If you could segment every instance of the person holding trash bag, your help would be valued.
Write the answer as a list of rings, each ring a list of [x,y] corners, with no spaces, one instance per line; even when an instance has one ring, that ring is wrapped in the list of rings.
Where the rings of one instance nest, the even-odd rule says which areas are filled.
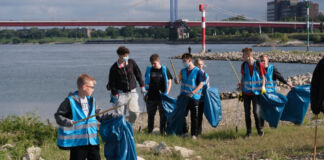
[[[280,72],[278,72],[277,68],[270,64],[269,65],[269,60],[268,55],[264,54],[259,57],[261,62],[263,65],[266,72],[265,76],[266,80],[266,84],[265,84],[267,93],[268,92],[275,92],[276,90],[276,80],[278,80],[283,83],[289,86],[291,89],[295,87],[288,83],[287,82],[283,77]]]
[[[244,48],[242,49],[243,57],[243,61],[244,61],[241,66],[241,72],[242,76],[241,83],[238,84],[241,89],[242,89],[243,95],[243,99],[245,115],[246,128],[247,130],[246,135],[248,138],[251,134],[251,116],[250,118],[251,102],[252,102],[256,128],[259,136],[263,136],[264,134],[263,130],[262,129],[264,125],[264,121],[260,116],[260,108],[259,97],[260,95],[265,93],[266,92],[265,83],[265,76],[264,76],[266,72],[263,66],[263,64],[253,58],[253,52],[251,48]]]
[[[162,106],[161,98],[161,94],[163,94],[167,95],[169,92],[171,88],[172,80],[171,82],[172,76],[168,68],[160,63],[160,58],[158,54],[155,54],[151,55],[150,60],[151,66],[148,66],[146,70],[145,77],[145,88],[148,92],[147,93],[144,97],[146,104],[148,115],[148,133],[151,133],[154,127],[154,119],[157,109],[159,109],[160,123],[160,132],[163,136],[164,135],[166,130],[166,118],[163,107]]]
[[[192,55],[189,53],[184,53],[181,58],[183,63],[184,67],[180,72],[179,77],[179,81],[177,78],[176,80],[176,84],[179,84],[181,80],[181,94],[185,95],[189,98],[189,102],[187,107],[186,116],[188,113],[190,109],[191,125],[191,135],[193,139],[196,139],[198,135],[198,111],[199,101],[201,97],[203,84],[204,79],[202,71],[197,67],[195,67],[192,61]],[[183,135],[184,134],[185,136],[188,132],[186,121],[184,121]]]
[[[55,116],[56,121],[59,126],[57,140],[57,145],[62,149],[70,149],[70,160],[85,160],[86,158],[89,160],[100,160],[99,147],[99,140],[97,134],[97,120],[101,121],[104,115],[95,117],[76,123],[76,122],[80,120],[94,115],[100,112],[100,109],[96,109],[95,99],[91,96],[94,90],[94,85],[96,84],[96,80],[90,76],[86,74],[81,74],[77,80],[77,84],[78,90],[73,93],[70,93],[68,97],[61,103],[57,111],[54,116]]]
[[[129,58],[130,50],[124,46],[120,46],[117,50],[118,60],[111,67],[109,73],[109,80],[107,86],[106,85],[107,90],[111,90],[111,102],[116,106],[123,106],[116,110],[116,114],[117,113],[121,115],[126,115],[128,109],[129,113],[129,121],[132,125],[136,120],[139,115],[140,111],[138,101],[138,95],[136,91],[136,80],[137,80],[141,88],[142,95],[146,93],[144,86],[144,81],[143,81],[141,72],[138,66],[134,60]]]
[[[203,70],[204,65],[204,61],[201,59],[199,58],[195,60],[195,66],[199,68],[202,72],[205,80],[204,79],[203,86],[202,96],[199,102],[198,113],[198,135],[201,135],[202,131],[202,124],[204,109],[204,94],[206,91],[206,90],[209,86],[209,77],[207,73]]]
[[[324,56],[318,63],[316,66],[315,70],[314,70],[312,78],[310,91],[311,107],[312,112],[317,115],[318,114],[321,112],[323,112],[324,114]]]

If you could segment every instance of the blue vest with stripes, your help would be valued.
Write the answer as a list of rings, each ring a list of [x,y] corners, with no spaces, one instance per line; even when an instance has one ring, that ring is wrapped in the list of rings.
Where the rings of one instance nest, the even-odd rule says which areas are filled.
[[[97,122],[96,117],[93,117],[89,119],[75,124],[71,127],[68,127],[60,126],[58,130],[57,145],[61,147],[67,147],[86,146],[90,144],[91,145],[99,145],[99,141],[97,133]],[[67,98],[69,99],[72,112],[72,119],[73,121],[77,121],[83,119],[87,117],[84,113],[81,106],[70,96]],[[89,104],[89,110],[90,114],[89,116],[95,115],[95,100],[93,97],[93,101],[91,105],[90,101],[90,97],[91,96],[87,97]],[[77,92],[74,93],[75,97],[78,97]]]
[[[187,77],[187,68],[182,69],[182,75],[181,92],[183,94],[188,94],[192,93],[193,89],[194,91],[197,86],[196,84],[196,80],[198,73],[201,70],[197,67],[195,67]],[[192,98],[196,100],[199,100],[201,98],[202,90],[203,89],[199,89],[195,94],[194,93]]]
[[[256,65],[257,65],[256,61],[255,60],[254,64],[252,77],[251,77],[248,65],[248,63],[244,63],[244,75],[243,84],[242,88],[243,92],[248,93],[254,93],[256,95],[260,95],[260,93],[262,86],[262,79],[259,74],[259,72]]]
[[[266,81],[266,85],[265,83],[266,90],[268,93],[273,92],[277,91],[276,90],[276,81],[273,81],[273,65],[269,65],[267,69],[267,71],[265,75]]]
[[[166,66],[163,65],[161,66],[162,70],[162,76],[165,83],[165,91],[162,93],[165,94],[167,93],[168,85],[167,69]],[[148,92],[150,83],[150,78],[152,67],[153,66],[148,66],[146,70],[145,81],[145,88]]]

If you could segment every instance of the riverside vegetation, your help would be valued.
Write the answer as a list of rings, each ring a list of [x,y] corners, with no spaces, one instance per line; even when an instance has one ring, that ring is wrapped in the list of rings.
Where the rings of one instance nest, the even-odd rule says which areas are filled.
[[[196,140],[175,136],[163,136],[151,134],[147,134],[143,132],[135,132],[135,142],[138,144],[148,140],[154,141],[158,143],[163,142],[169,146],[179,146],[187,148],[194,151],[194,155],[188,159],[197,159],[197,156],[203,159],[283,159],[310,159],[312,155],[314,139],[314,132],[313,123],[311,120],[312,114],[308,114],[302,126],[298,126],[288,123],[280,123],[278,129],[265,128],[265,137],[259,137],[254,131],[250,138],[246,139],[244,137],[245,132],[244,127],[240,128],[238,134],[234,132],[234,127],[223,127],[209,130]],[[28,147],[35,146],[41,148],[41,157],[47,160],[68,159],[69,155],[69,151],[60,150],[56,145],[57,128],[50,123],[41,122],[39,118],[34,114],[27,114],[23,116],[8,116],[0,121],[0,159],[22,159],[25,155]],[[152,150],[137,148],[137,155],[146,159],[166,160],[169,159],[185,159],[177,152],[173,152],[169,155],[159,154],[154,154]],[[324,156],[324,124],[321,122],[318,129],[317,152],[319,158]],[[103,143],[100,139],[101,143],[101,148],[100,152],[103,160],[104,158],[103,152],[104,150]],[[9,143],[11,147],[6,147]]]

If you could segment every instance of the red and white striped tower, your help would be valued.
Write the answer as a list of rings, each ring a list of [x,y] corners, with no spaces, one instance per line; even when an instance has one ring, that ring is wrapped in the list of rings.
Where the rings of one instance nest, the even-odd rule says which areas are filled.
[[[206,7],[206,5],[200,4],[199,7],[200,12],[202,12],[202,49],[201,53],[204,54],[205,54],[206,50],[206,43],[205,45],[206,38],[206,34],[205,36],[206,32],[206,22],[205,15],[206,13],[204,7]]]

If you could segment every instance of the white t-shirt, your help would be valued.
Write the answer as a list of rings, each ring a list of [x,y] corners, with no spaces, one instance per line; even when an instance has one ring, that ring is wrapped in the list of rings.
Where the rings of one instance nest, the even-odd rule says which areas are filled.
[[[86,116],[88,117],[89,111],[89,104],[87,98],[88,97],[81,98],[80,96],[80,101],[82,108],[83,111]]]

